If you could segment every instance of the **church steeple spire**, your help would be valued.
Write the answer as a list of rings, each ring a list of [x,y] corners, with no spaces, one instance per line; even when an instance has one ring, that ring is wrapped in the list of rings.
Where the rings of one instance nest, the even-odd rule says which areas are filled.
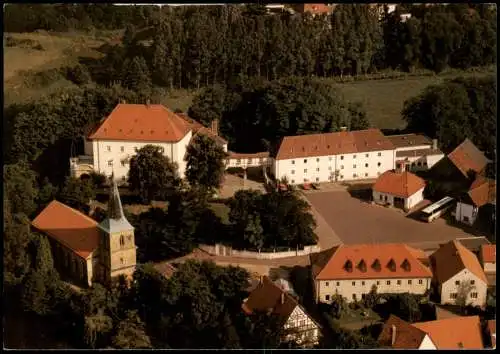
[[[134,230],[133,226],[129,223],[124,214],[122,205],[117,184],[114,178],[114,171],[110,178],[110,185],[108,205],[107,211],[108,217],[100,223],[100,227],[109,233],[113,233],[120,232],[128,230]]]
[[[114,178],[114,171],[111,176],[110,184],[111,184],[110,188],[108,206],[108,217],[112,219],[117,220],[124,218],[124,215],[121,200],[119,194],[118,188],[116,182]]]

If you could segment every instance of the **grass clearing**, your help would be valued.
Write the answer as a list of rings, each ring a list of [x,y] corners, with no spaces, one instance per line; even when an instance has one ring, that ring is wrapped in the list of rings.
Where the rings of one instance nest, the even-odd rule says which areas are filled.
[[[229,208],[226,204],[220,203],[209,203],[209,206],[216,215],[221,219],[224,224],[229,224],[229,213],[230,209]]]
[[[408,76],[407,78],[360,81],[345,83],[333,83],[333,85],[339,89],[348,101],[360,101],[363,105],[372,126],[382,129],[405,129],[406,123],[402,118],[401,113],[405,101],[412,97],[419,95],[425,88],[431,85],[439,84],[446,80],[462,76],[466,77],[473,76],[484,76],[493,73],[481,72],[475,73],[465,72],[461,74],[448,74],[428,76]]]
[[[365,326],[378,322],[381,320],[380,316],[376,313],[373,310],[361,307],[361,308],[355,310],[350,308],[346,313],[345,312],[339,320],[337,320],[340,326],[348,329],[355,330],[360,329]],[[366,314],[363,317],[362,313]]]

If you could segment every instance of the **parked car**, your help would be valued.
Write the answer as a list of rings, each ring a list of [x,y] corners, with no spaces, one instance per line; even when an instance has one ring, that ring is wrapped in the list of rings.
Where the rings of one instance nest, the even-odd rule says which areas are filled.
[[[319,184],[317,183],[312,183],[312,188],[316,190],[317,190],[321,189]]]
[[[304,183],[302,186],[303,190],[310,190],[311,188],[311,184],[309,183]]]

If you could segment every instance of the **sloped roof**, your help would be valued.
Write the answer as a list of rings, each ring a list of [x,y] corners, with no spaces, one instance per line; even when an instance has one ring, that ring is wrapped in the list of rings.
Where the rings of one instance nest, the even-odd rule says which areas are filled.
[[[191,128],[190,124],[179,116],[162,105],[153,105],[129,104],[119,103],[110,114],[89,137],[89,139],[141,141],[177,142],[184,138]]]
[[[458,316],[434,321],[415,323],[411,325],[427,333],[438,349],[484,349],[484,344],[482,338],[482,333],[479,316],[470,316],[464,317]]]
[[[173,275],[177,270],[178,269],[171,264],[166,262],[163,263],[160,263],[154,264],[155,269],[168,279],[169,278],[173,276]]]
[[[32,222],[33,226],[55,240],[67,247],[81,257],[85,259],[97,248],[99,243],[100,233],[97,222],[84,214],[60,202],[54,200],[42,210]]]
[[[227,140],[216,134],[209,128],[206,127],[192,118],[190,117],[185,113],[177,113],[177,115],[187,122],[190,126],[194,133],[195,134],[201,134],[206,135],[210,137],[220,144],[223,145],[228,143]]]
[[[314,280],[359,279],[398,278],[413,278],[417,277],[426,278],[431,278],[433,273],[419,260],[425,258],[424,252],[412,248],[404,244],[374,244],[344,245],[344,244],[320,253],[316,256],[311,256],[311,264]],[[350,260],[352,266],[349,271],[346,266]],[[390,263],[394,265],[391,270]]]
[[[468,270],[486,283],[488,282],[482,267],[474,253],[469,250],[456,240],[453,240],[443,245],[430,256],[432,261],[434,275],[438,283],[442,284],[455,275],[464,269]]]
[[[325,156],[343,154],[368,152],[373,151],[393,150],[394,146],[382,133],[379,129],[367,129],[357,131],[302,135],[294,136],[288,136],[283,138],[276,156],[276,160],[281,160],[308,157]]]
[[[281,317],[286,321],[298,304],[297,300],[285,291],[284,291],[266,276],[264,276],[261,283],[257,287],[256,289],[251,292],[246,302],[243,303],[242,308],[248,314],[258,311],[266,312],[271,309],[273,314],[279,315]]]
[[[475,206],[480,207],[489,203],[495,202],[496,198],[496,181],[479,176],[475,180],[471,185],[467,194],[468,194],[470,200]]]
[[[395,147],[396,149],[399,148],[411,147],[420,146],[429,146],[429,149],[432,145],[432,140],[426,136],[422,134],[400,134],[398,135],[391,135],[387,136],[387,137]]]
[[[409,150],[397,151],[396,153],[396,157],[419,157],[430,156],[443,155],[444,157],[444,153],[441,150],[437,149],[417,149],[413,150]]]
[[[387,347],[391,347],[395,349],[418,349],[426,336],[425,332],[396,316],[391,314],[387,321],[386,321],[380,334],[378,340],[381,346]],[[392,344],[393,326],[395,326],[396,333],[394,345]]]
[[[484,262],[491,263],[496,263],[496,245],[492,244],[488,244],[490,245],[481,245],[480,252],[482,261]]]
[[[478,173],[484,170],[489,161],[485,156],[469,139],[465,139],[459,146],[448,155],[449,160],[459,169],[464,176],[468,177],[467,173],[470,169]]]
[[[421,178],[407,171],[401,172],[387,171],[378,177],[372,189],[377,192],[390,194],[398,197],[407,198],[411,196],[420,190],[425,187],[425,181]]]

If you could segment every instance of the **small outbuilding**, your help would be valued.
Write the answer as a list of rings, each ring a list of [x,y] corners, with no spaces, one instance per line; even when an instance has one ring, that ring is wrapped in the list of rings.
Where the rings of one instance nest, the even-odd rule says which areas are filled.
[[[424,199],[423,194],[425,186],[425,181],[419,177],[410,172],[398,170],[396,171],[387,171],[381,175],[379,177],[372,188],[372,196],[375,203],[384,205],[388,205],[406,210],[409,210],[419,203]]]

